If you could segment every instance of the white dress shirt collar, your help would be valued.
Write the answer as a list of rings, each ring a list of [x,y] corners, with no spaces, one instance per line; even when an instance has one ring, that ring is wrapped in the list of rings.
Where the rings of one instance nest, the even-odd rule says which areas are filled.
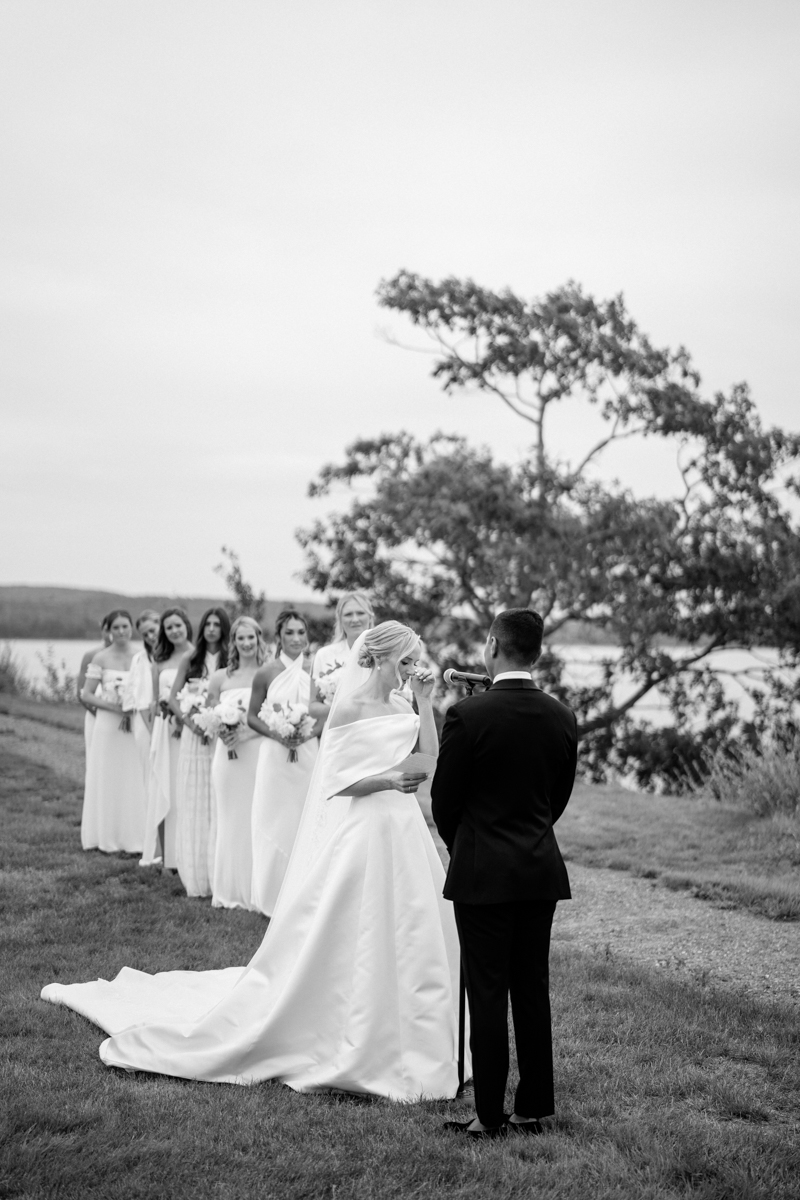
[[[493,683],[503,680],[514,679],[520,679],[532,681],[532,676],[530,672],[522,671],[506,671],[498,674],[493,678]]]

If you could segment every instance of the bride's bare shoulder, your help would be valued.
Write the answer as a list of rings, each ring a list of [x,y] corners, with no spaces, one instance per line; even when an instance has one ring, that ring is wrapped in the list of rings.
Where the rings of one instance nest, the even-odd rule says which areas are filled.
[[[330,728],[336,728],[340,726],[349,724],[362,719],[364,715],[363,704],[356,700],[348,699],[340,703],[330,723]]]

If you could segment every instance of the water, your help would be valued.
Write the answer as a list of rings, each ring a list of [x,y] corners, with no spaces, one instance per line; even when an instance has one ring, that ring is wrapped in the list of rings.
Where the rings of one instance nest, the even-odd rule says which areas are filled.
[[[30,679],[36,683],[44,683],[45,667],[49,651],[61,677],[64,672],[76,677],[83,656],[87,650],[100,646],[97,640],[6,639],[0,643],[0,649],[7,645]],[[778,664],[777,650],[765,648],[751,651],[741,650],[725,650],[714,654],[714,662],[721,675],[726,695],[736,700],[743,717],[751,716],[753,705],[743,684],[756,685],[764,669]],[[577,644],[554,647],[567,662],[566,680],[574,684],[588,684],[599,681],[601,674],[600,663],[605,659],[619,657],[620,651],[616,645]],[[655,689],[634,706],[632,713],[657,725],[671,724],[671,718],[663,697]],[[615,700],[620,704],[634,688],[632,681],[622,679],[615,694]],[[690,653],[686,648],[675,648],[669,652],[679,657]]]
[[[48,654],[52,649],[52,658],[62,679],[65,672],[73,677],[77,676],[83,656],[89,649],[99,649],[101,644],[99,639],[83,640],[51,640],[10,638],[0,641],[0,651],[8,646],[15,659],[21,666],[28,678],[39,685],[45,681],[45,663],[48,659]]]

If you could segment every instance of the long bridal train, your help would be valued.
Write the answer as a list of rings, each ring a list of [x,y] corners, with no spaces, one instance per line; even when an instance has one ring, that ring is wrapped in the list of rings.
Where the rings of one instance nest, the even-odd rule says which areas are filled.
[[[415,796],[387,790],[351,800],[336,795],[359,779],[389,770],[411,753],[418,734],[419,719],[410,712],[361,720],[326,731],[309,800],[310,825],[304,815],[298,841],[272,922],[257,953],[247,967],[207,972],[171,972],[153,976],[125,968],[114,981],[44,987],[42,998],[72,1007],[112,1035],[100,1046],[101,1059],[108,1065],[212,1082],[245,1084],[277,1077],[299,1092],[334,1088],[404,1100],[453,1097],[457,1088],[457,1012],[459,952],[452,905],[441,897],[444,872]]]

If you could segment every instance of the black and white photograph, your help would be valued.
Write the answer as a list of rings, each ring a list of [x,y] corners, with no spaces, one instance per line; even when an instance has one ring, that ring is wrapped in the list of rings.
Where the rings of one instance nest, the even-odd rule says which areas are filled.
[[[796,381],[800,320],[800,5],[788,0],[94,0],[0,0],[0,1169],[0,1197],[16,1200],[797,1200],[800,1156],[800,415]]]

